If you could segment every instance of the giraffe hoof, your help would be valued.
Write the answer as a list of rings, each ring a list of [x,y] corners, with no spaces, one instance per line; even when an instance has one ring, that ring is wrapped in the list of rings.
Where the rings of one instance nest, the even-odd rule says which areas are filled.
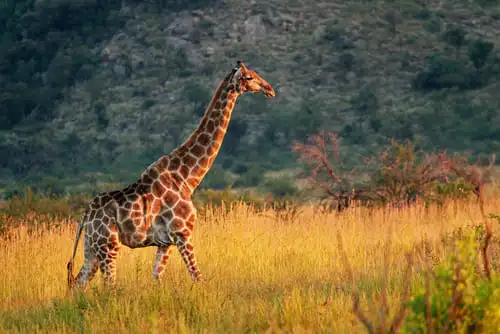
[[[195,282],[193,283],[199,284],[203,284],[207,282],[203,277],[200,276],[196,277],[193,281]]]

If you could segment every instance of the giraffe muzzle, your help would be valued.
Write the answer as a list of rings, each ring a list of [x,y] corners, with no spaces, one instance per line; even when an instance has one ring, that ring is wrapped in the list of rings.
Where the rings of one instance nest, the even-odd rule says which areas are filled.
[[[268,98],[275,97],[275,92],[271,86],[269,85],[269,86],[265,87],[267,86],[262,87],[262,91]]]

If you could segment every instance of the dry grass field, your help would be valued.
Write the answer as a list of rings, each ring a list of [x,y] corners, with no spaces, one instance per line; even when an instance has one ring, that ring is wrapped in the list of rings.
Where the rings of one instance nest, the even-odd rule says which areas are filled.
[[[306,207],[296,221],[282,221],[271,211],[257,212],[246,205],[235,205],[227,210],[223,208],[215,209],[201,216],[195,229],[194,240],[201,271],[207,282],[201,285],[193,285],[179,255],[175,253],[170,259],[164,280],[153,284],[151,277],[155,248],[133,249],[122,247],[119,257],[117,290],[113,292],[105,291],[98,275],[87,292],[76,296],[67,294],[66,279],[66,265],[71,253],[76,225],[62,222],[59,227],[44,228],[28,233],[28,223],[16,228],[0,239],[0,332],[115,333],[137,332],[142,333],[170,332],[175,333],[221,333],[288,332],[361,333],[365,330],[352,311],[353,290],[359,291],[361,307],[370,319],[377,323],[384,269],[384,259],[388,259],[387,283],[388,297],[391,313],[396,312],[402,292],[407,252],[413,254],[413,272],[410,285],[410,293],[423,286],[424,252],[432,265],[444,259],[453,251],[445,239],[459,228],[483,223],[476,202],[450,202],[442,207],[421,205],[402,209],[380,209],[352,208],[340,214],[317,214],[314,207]],[[500,213],[500,198],[485,201],[485,212]],[[338,235],[352,267],[353,279],[347,274],[342,258]],[[83,249],[81,243],[75,265],[81,266]],[[491,248],[491,253],[497,254],[498,248]],[[498,236],[498,223],[494,232]]]

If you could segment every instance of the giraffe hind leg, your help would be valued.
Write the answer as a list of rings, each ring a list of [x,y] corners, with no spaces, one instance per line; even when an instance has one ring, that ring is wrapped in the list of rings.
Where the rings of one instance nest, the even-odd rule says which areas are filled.
[[[171,254],[173,247],[170,247],[173,245],[167,245],[163,246],[158,246],[155,263],[154,265],[153,272],[152,276],[153,280],[161,279],[162,276],[164,272],[166,263],[168,259]]]
[[[80,270],[75,279],[76,285],[77,288],[86,289],[91,280],[94,278],[96,273],[98,269],[98,259],[89,247],[85,244],[84,258],[84,262]]]
[[[91,238],[92,251],[96,254],[99,268],[102,274],[106,286],[111,287],[115,286],[116,274],[116,260],[120,245],[117,228],[113,219],[105,219],[101,221],[97,221],[98,224],[94,224],[93,231]]]
[[[118,245],[106,245],[101,247],[100,251],[98,254],[98,259],[99,267],[103,276],[105,286],[110,287],[114,287],[116,282],[116,260],[119,248]]]
[[[181,233],[178,234],[178,239],[176,243],[178,249],[180,253],[182,258],[186,265],[188,270],[191,277],[194,282],[202,282],[203,280],[201,276],[201,272],[200,272],[198,267],[193,245],[190,241],[189,236],[184,235]]]

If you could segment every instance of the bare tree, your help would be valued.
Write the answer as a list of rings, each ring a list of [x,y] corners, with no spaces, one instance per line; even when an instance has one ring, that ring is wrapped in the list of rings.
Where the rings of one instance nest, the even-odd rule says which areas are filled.
[[[299,158],[307,167],[307,178],[313,186],[319,188],[323,191],[324,197],[332,199],[338,203],[338,210],[347,207],[351,200],[360,200],[396,204],[408,204],[413,201],[419,196],[423,196],[430,192],[433,186],[438,182],[446,179],[446,169],[443,164],[446,159],[446,153],[425,154],[421,151],[417,151],[414,144],[409,141],[403,145],[394,141],[389,149],[384,151],[374,158],[365,160],[374,165],[372,171],[368,173],[370,182],[354,186],[353,179],[355,175],[359,181],[360,172],[355,169],[348,170],[343,164],[339,153],[340,139],[336,134],[327,132],[311,135],[306,144],[295,142],[292,148],[294,152],[299,153]],[[364,161],[362,165],[368,165]]]
[[[355,190],[351,180],[356,171],[355,169],[347,170],[340,158],[339,148],[341,139],[335,133],[327,132],[319,132],[321,133],[311,135],[305,144],[297,142],[293,142],[292,150],[299,154],[299,161],[302,161],[306,166],[305,176],[312,185],[321,189],[323,193],[322,199],[333,199],[337,204],[338,211],[348,207],[351,200],[358,199],[362,194],[361,190]]]

